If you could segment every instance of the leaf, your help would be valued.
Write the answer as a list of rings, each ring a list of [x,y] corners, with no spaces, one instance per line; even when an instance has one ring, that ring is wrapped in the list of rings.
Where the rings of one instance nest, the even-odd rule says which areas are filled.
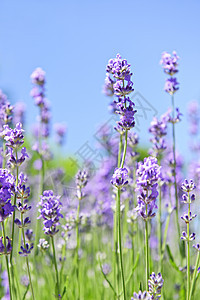
[[[179,268],[176,264],[175,262],[169,246],[167,243],[166,248],[169,258],[169,260],[172,266],[176,271],[181,272]]]
[[[22,300],[25,300],[27,294],[29,289],[30,284],[29,283],[24,294]]]

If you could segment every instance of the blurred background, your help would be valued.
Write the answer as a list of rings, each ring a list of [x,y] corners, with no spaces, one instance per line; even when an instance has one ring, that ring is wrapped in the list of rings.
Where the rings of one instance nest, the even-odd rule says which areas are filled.
[[[26,130],[30,132],[31,124],[36,120],[37,110],[30,95],[30,91],[32,87],[30,75],[37,66],[45,70],[47,83],[46,87],[47,97],[51,103],[52,123],[64,121],[67,125],[67,136],[63,151],[68,155],[75,155],[80,148],[87,143],[93,149],[95,148],[97,128],[101,123],[110,122],[111,115],[108,110],[109,99],[102,92],[105,76],[105,70],[108,60],[118,53],[130,63],[133,74],[136,104],[138,108],[137,130],[143,145],[148,145],[149,136],[148,128],[154,114],[159,116],[166,111],[171,104],[169,95],[164,91],[164,82],[167,77],[159,63],[163,51],[171,52],[175,49],[180,57],[178,79],[181,88],[175,95],[175,103],[183,114],[182,122],[176,126],[178,147],[188,160],[190,154],[188,148],[189,137],[187,115],[187,103],[192,99],[200,100],[200,41],[199,37],[200,23],[199,13],[200,9],[200,4],[199,0],[187,1],[147,1],[142,0],[132,1],[105,0],[97,1],[36,0],[32,1],[20,0],[9,0],[0,2],[1,17],[0,22],[0,87],[7,95],[12,104],[18,101],[24,101],[27,107],[26,118]]]

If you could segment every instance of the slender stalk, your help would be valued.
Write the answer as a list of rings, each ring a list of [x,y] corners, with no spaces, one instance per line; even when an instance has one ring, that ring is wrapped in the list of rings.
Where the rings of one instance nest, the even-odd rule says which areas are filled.
[[[121,133],[120,135],[119,149],[118,152],[118,169],[120,167],[121,157],[122,148],[122,144],[123,140],[122,142],[123,135]]]
[[[189,297],[189,300],[193,299],[192,298],[192,296],[193,292],[196,279],[198,269],[200,257],[200,252],[199,250],[197,256],[196,260],[195,269],[194,271],[192,280],[191,285]]]
[[[3,236],[5,249],[5,255],[6,263],[8,278],[9,282],[9,286],[10,300],[14,299],[12,297],[12,287],[10,274],[9,265],[7,253],[6,242],[6,236],[5,231],[4,220],[2,223],[3,232]]]
[[[40,171],[40,176],[39,189],[39,193],[38,197],[39,196],[43,194],[44,186],[44,182],[45,170],[44,161],[42,157],[42,156],[41,154],[40,158],[42,162],[42,167]],[[40,219],[37,218],[36,227],[36,231],[35,242],[37,246],[39,239],[40,227],[41,227],[40,225],[41,223]],[[34,253],[35,257],[38,253],[38,247],[35,247],[35,251]],[[39,212],[38,215],[39,217]]]
[[[117,211],[118,227],[118,236],[119,252],[120,259],[121,271],[122,284],[123,290],[124,300],[126,300],[126,295],[125,280],[124,276],[123,259],[122,251],[121,234],[121,225],[120,208],[120,189],[118,189],[117,198]]]
[[[162,253],[161,260],[163,261],[164,254],[166,246],[167,235],[169,226],[170,219],[171,213],[169,213],[167,217],[166,223],[165,226],[163,241],[162,248]],[[162,268],[164,266],[162,266],[162,261],[161,264]],[[161,273],[162,271],[162,270],[161,268]]]
[[[128,130],[126,130],[125,135],[125,141],[124,146],[123,155],[120,167],[123,168],[125,160],[127,148],[127,142],[128,134]]]
[[[161,272],[162,266],[162,229],[161,216],[162,212],[161,205],[161,185],[159,188],[159,200],[158,217],[158,245],[159,261],[159,272]]]
[[[187,299],[189,300],[190,290],[190,247],[189,234],[190,236],[189,231],[189,221],[187,224],[187,238],[188,236],[187,245]],[[188,219],[190,215],[190,204],[189,202],[188,204]],[[188,191],[188,197],[190,203],[190,197],[189,192]]]
[[[148,233],[148,222],[149,221],[145,220],[145,253],[146,269],[146,290],[148,290],[148,286],[149,272],[149,248]],[[146,205],[146,211],[147,209],[147,203]]]
[[[76,237],[77,241],[76,254],[76,271],[77,281],[78,291],[78,295],[77,300],[81,299],[80,298],[80,288],[79,271],[79,254],[78,254],[80,242],[79,231],[79,220],[80,204],[80,200],[77,201],[79,201],[78,204],[77,212],[76,223]]]
[[[176,221],[178,233],[179,238],[181,235],[180,231],[179,218],[179,212],[178,195],[177,186],[176,169],[176,146],[175,129],[175,125],[173,121],[172,125],[172,129],[173,143],[173,151],[174,169],[174,186],[175,190],[176,208]],[[175,114],[174,107],[174,96],[173,94],[171,98],[172,100],[172,118],[174,119]]]
[[[14,242],[15,226],[14,222],[15,218],[15,209],[13,213],[12,226],[12,248],[10,256],[10,262],[12,267],[13,267],[12,265],[12,261],[13,251],[15,243]],[[19,169],[17,165],[16,170],[16,187],[18,184]],[[15,192],[14,199],[14,206],[16,206],[16,201],[17,199],[16,194]],[[17,149],[16,152],[16,160],[18,159],[17,154]]]
[[[59,300],[59,295],[60,290],[59,283],[59,278],[57,265],[56,256],[54,241],[54,239],[52,235],[51,238],[52,242],[53,256],[55,269],[56,275],[57,286],[56,284],[57,288],[57,291],[58,295],[55,296],[58,297]]]
[[[28,274],[30,284],[31,290],[31,292],[33,300],[35,300],[33,287],[31,277],[30,271],[29,264],[28,256],[26,256],[26,262]],[[24,244],[24,248],[26,247],[26,243],[24,229],[22,226],[22,233]],[[23,227],[23,215],[21,212],[21,223]],[[22,204],[23,206],[23,201]]]

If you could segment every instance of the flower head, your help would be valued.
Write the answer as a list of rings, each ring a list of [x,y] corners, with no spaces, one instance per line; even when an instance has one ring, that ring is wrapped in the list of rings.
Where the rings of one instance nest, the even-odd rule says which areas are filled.
[[[148,280],[149,292],[150,296],[151,294],[151,298],[152,300],[154,299],[156,300],[160,298],[161,296],[161,291],[164,281],[162,277],[161,273],[158,273],[157,277],[156,274],[154,272],[150,275],[150,279]]]
[[[171,56],[171,54],[167,52],[163,52],[162,55],[160,63],[163,66],[164,72],[172,76],[178,72],[178,62],[179,58],[174,50]]]
[[[46,190],[41,197],[41,201],[39,202],[38,207],[40,204],[41,208],[39,210],[40,214],[39,218],[43,218],[44,219],[43,224],[44,224],[44,228],[43,229],[45,234],[48,235],[52,236],[56,234],[59,230],[56,228],[59,224],[60,226],[59,219],[64,217],[63,216],[60,212],[62,204],[59,200],[61,196],[56,196],[54,195],[52,190]]]
[[[179,89],[178,85],[180,84],[178,83],[176,78],[171,77],[171,78],[166,79],[165,86],[164,85],[164,90],[171,95],[172,95]]]
[[[121,188],[128,184],[128,170],[125,168],[116,168],[112,177],[111,183],[117,187],[118,189],[122,189]]]

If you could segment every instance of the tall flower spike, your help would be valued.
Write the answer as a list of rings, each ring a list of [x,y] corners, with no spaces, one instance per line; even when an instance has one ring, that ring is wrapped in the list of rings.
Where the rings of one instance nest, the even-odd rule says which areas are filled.
[[[151,296],[150,300],[151,299],[154,300],[154,299],[156,300],[160,298],[161,296],[161,290],[163,286],[164,281],[162,277],[161,273],[158,273],[157,277],[154,272],[150,275],[150,278],[148,282],[149,289],[149,293]]]
[[[134,292],[133,297],[131,297],[131,300],[151,300],[151,298],[148,292],[144,291],[145,292],[139,291],[138,293]]]
[[[170,74],[168,75],[172,76],[178,72],[178,62],[179,58],[176,53],[177,52],[173,51],[172,55],[167,52],[163,52],[162,55],[160,63],[163,67],[165,73]]]
[[[125,168],[116,168],[112,177],[111,182],[111,183],[119,189],[120,189],[128,184],[128,170]]]
[[[52,236],[56,234],[59,230],[56,228],[59,224],[60,226],[59,219],[64,217],[63,216],[60,212],[62,204],[59,200],[61,196],[56,196],[54,195],[52,190],[46,190],[41,197],[41,200],[38,205],[42,207],[39,209],[40,215],[38,218],[42,218],[44,219],[43,224],[44,224],[44,228],[43,229],[45,234],[48,235]]]

